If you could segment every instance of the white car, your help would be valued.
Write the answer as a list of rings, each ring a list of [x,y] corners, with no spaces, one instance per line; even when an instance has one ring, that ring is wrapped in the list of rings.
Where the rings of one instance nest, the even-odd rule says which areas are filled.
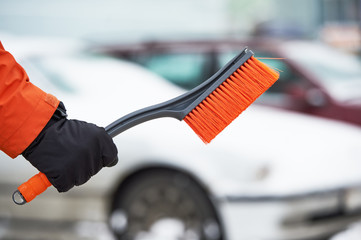
[[[16,187],[37,172],[22,156],[12,160],[4,154],[0,154],[0,219],[6,219],[8,225],[13,221],[25,219],[42,223],[84,221],[106,221],[118,239],[200,239],[204,240],[281,239],[313,239],[334,234],[361,216],[361,129],[350,125],[259,106],[251,106],[212,142],[206,146],[185,123],[169,118],[152,120],[128,130],[114,138],[119,152],[119,163],[114,167],[104,169],[87,183],[61,195],[52,187],[31,202],[23,206],[16,206],[10,198]],[[185,91],[136,65],[102,56],[87,54],[79,50],[79,46],[63,47],[61,42],[44,43],[37,45],[36,41],[3,41],[3,44],[25,68],[32,82],[64,102],[70,118],[85,120],[104,127],[129,112],[181,95]],[[2,236],[10,236],[6,227],[0,228]]]

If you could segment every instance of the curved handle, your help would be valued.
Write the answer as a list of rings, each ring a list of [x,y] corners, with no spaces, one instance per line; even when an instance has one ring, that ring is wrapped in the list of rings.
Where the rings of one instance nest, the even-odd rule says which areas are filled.
[[[39,195],[47,189],[51,184],[44,173],[39,172],[39,173],[35,175],[26,182],[20,185],[17,190],[13,194],[13,202],[19,205],[22,205],[33,200],[35,197]]]

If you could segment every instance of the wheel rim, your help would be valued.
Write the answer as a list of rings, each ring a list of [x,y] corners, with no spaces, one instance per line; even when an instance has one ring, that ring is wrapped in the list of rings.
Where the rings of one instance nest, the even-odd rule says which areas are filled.
[[[122,192],[123,196],[117,201],[115,209],[112,213],[110,220],[110,225],[113,230],[120,239],[144,240],[153,239],[161,240],[163,238],[167,238],[167,240],[177,239],[181,240],[186,239],[193,240],[216,240],[221,239],[221,230],[212,208],[211,210],[208,202],[206,202],[198,187],[189,178],[182,175],[166,175],[162,177],[155,175],[158,177],[149,178],[149,180],[138,181],[127,188],[127,190]],[[166,229],[166,231],[160,231],[160,229]]]

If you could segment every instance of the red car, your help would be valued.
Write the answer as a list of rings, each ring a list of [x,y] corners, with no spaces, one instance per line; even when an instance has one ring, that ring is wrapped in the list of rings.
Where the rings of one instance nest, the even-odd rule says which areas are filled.
[[[355,124],[361,125],[361,60],[356,57],[337,50],[317,42],[297,41],[280,41],[260,39],[253,39],[247,41],[233,40],[183,41],[159,41],[112,45],[98,48],[97,50],[113,56],[130,60],[138,63],[158,74],[187,89],[192,88],[208,78],[245,46],[249,47],[260,58],[277,58],[261,60],[281,72],[279,81],[257,101],[258,103],[344,121]]]

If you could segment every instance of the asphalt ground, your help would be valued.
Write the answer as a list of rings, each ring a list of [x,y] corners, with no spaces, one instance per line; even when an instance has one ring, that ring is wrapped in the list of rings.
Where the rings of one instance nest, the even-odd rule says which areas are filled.
[[[73,221],[42,221],[27,219],[10,219],[4,218],[0,220],[0,239],[3,240],[115,240],[106,223],[102,222],[88,221],[75,222]]]

